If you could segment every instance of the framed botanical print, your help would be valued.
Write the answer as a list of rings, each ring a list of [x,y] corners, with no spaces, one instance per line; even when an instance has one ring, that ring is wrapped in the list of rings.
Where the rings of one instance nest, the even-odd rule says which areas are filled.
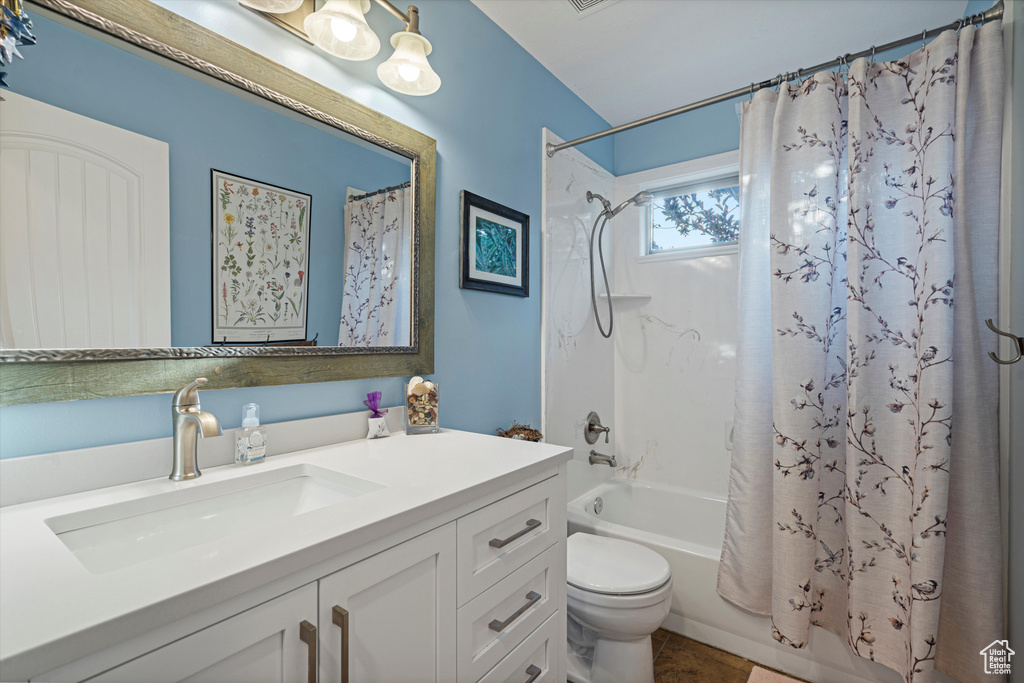
[[[309,252],[311,195],[212,169],[213,301],[213,343],[261,343],[305,340],[308,308]]]
[[[464,190],[461,194],[461,222],[460,287],[514,295],[524,297],[529,297],[529,219],[527,215]]]

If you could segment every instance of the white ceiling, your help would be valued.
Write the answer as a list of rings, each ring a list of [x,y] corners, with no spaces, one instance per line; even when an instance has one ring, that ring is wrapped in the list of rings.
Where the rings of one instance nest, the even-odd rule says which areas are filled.
[[[963,15],[968,0],[609,0],[580,15],[567,0],[472,0],[485,13],[610,124],[616,125],[683,105],[819,63],[957,20]]]

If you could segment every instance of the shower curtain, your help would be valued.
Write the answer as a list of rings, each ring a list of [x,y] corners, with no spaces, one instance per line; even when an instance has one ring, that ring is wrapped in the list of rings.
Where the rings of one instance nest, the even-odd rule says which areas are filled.
[[[774,639],[795,648],[805,648],[813,624],[842,636],[854,652],[900,672],[906,681],[928,682],[935,667],[964,682],[995,680],[984,674],[980,650],[1003,635],[997,427],[998,373],[984,352],[996,342],[981,338],[984,318],[996,316],[1003,56],[999,24],[942,33],[926,48],[892,63],[853,62],[848,74],[824,72],[776,92],[761,90],[743,109],[741,143],[740,329],[737,362],[735,433],[726,529],[718,582],[718,593],[741,607],[770,616]]]
[[[402,187],[348,200],[345,207],[346,243],[345,273],[338,346],[394,346],[409,345],[409,313],[412,210],[410,188]]]

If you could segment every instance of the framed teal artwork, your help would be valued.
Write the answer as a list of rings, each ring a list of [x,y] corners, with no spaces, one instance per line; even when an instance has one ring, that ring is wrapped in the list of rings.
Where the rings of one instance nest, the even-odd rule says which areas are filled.
[[[529,297],[529,219],[527,215],[467,191],[463,190],[461,194],[461,216],[460,287],[524,297]]]

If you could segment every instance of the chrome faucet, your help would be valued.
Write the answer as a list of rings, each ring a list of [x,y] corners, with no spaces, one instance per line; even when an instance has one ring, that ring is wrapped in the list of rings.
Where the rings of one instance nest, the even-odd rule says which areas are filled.
[[[614,468],[617,466],[616,455],[607,455],[596,452],[596,450],[591,450],[590,453],[589,461],[591,465],[600,464],[604,464]]]
[[[198,387],[206,384],[208,380],[204,378],[198,378],[175,393],[172,402],[173,438],[173,456],[172,471],[169,478],[174,481],[190,480],[201,476],[196,457],[198,437],[218,436],[223,433],[218,419],[212,414],[201,411],[198,393]]]

